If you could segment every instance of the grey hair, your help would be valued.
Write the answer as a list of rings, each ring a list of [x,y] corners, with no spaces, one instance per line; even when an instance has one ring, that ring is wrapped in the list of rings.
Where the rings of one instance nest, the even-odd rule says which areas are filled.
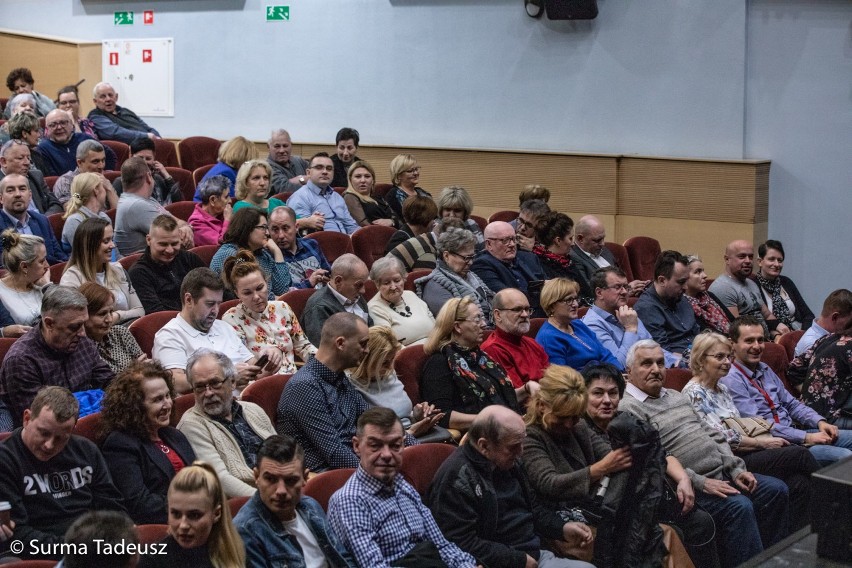
[[[21,234],[16,232],[11,227],[2,232],[3,241],[6,246],[2,247],[2,258],[4,266],[14,273],[18,272],[21,262],[33,263],[36,260],[39,246],[44,246],[44,239],[40,236]]]
[[[470,231],[465,229],[448,228],[439,235],[437,242],[437,247],[438,251],[441,255],[445,252],[456,252],[464,247],[476,245],[476,238]]]
[[[102,81],[96,84],[93,89],[93,98],[97,98],[97,94],[98,90],[99,89],[103,87],[109,87],[113,89],[115,91],[114,87],[111,83]]]
[[[292,222],[296,222],[297,218],[297,214],[293,209],[288,206],[284,205],[275,207],[272,211],[270,211],[268,219],[271,224],[272,220],[272,216],[278,214],[284,214],[288,216]]]
[[[35,97],[29,93],[22,93],[16,95],[8,102],[8,106],[10,111],[10,115],[14,113],[18,106],[25,101],[29,100],[35,110],[36,104]]]
[[[272,143],[272,139],[276,137],[277,136],[285,135],[289,138],[292,138],[291,137],[288,131],[284,129],[276,129],[271,132],[270,137],[268,141],[268,145]]]
[[[541,199],[531,199],[523,202],[519,208],[519,213],[522,212],[528,213],[534,217],[539,218],[550,212],[551,210],[547,202]]]
[[[200,360],[208,357],[214,359],[222,371],[224,380],[235,380],[237,376],[237,372],[235,366],[232,361],[227,355],[209,348],[199,348],[190,355],[187,361],[185,370],[187,379],[190,385],[194,385],[194,375],[193,370],[196,363]]]
[[[366,264],[357,256],[351,253],[346,253],[336,259],[331,266],[331,276],[341,276],[345,278],[352,274],[361,267],[366,268]]]
[[[202,204],[207,204],[212,196],[221,196],[226,189],[230,192],[231,186],[231,181],[226,177],[222,175],[215,175],[204,180],[199,184],[198,191]]]
[[[686,257],[687,261],[687,265],[688,265],[694,262],[702,262],[702,260],[698,255],[694,254],[687,254]]]
[[[408,276],[404,266],[400,260],[394,256],[386,256],[379,259],[375,260],[370,270],[369,276],[372,281],[378,285],[378,280],[388,273],[395,270],[399,272],[403,280]]]
[[[19,140],[11,139],[4,143],[0,149],[0,157],[5,157],[7,153],[12,147],[17,146],[26,145]]]
[[[636,353],[639,350],[661,348],[660,344],[651,339],[644,339],[638,341],[631,346],[626,354],[625,367],[629,368],[632,367],[635,361]]]
[[[497,417],[491,415],[484,417],[479,417],[473,421],[468,432],[468,439],[474,441],[483,438],[495,445],[499,444],[505,429],[501,424]]]
[[[104,146],[96,140],[92,139],[86,139],[79,144],[76,151],[76,159],[81,160],[85,159],[89,152],[104,152]]]
[[[53,285],[48,287],[43,296],[41,307],[41,315],[44,316],[48,315],[53,316],[57,315],[61,312],[68,310],[87,310],[88,306],[88,302],[85,296],[77,289],[72,287],[61,285]]]

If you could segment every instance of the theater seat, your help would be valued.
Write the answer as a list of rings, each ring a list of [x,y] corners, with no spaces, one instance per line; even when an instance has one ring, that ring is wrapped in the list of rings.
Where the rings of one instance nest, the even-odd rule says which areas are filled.
[[[55,284],[59,284],[61,278],[65,268],[68,262],[60,262],[49,267],[50,281]]]
[[[494,213],[488,218],[488,222],[502,221],[509,223],[514,220],[519,216],[519,212],[510,210],[502,210]]]
[[[789,383],[787,379],[787,369],[789,365],[789,361],[786,350],[783,346],[772,342],[766,342],[764,345],[764,350],[761,361],[769,366],[781,380],[787,390],[792,394],[794,398],[798,398],[799,396]]]
[[[64,213],[57,213],[46,216],[48,220],[57,242],[61,243],[62,237],[62,231],[64,226],[65,220],[63,217]]]
[[[136,531],[140,544],[150,544],[157,543],[164,539],[168,534],[169,525],[165,524],[148,524],[144,525],[136,525]]]
[[[671,368],[673,369],[666,369],[664,384],[665,388],[673,389],[679,391],[681,391],[684,387],[691,379],[693,375],[691,371],[687,369]]]
[[[56,182],[60,176],[45,176],[44,179],[46,184],[50,189],[52,192]]]
[[[18,338],[7,338],[3,337],[5,338],[0,338],[0,365],[5,358],[6,354],[17,339]]]
[[[392,189],[393,185],[386,183],[375,183],[373,190],[373,197],[377,199],[384,199],[385,195]]]
[[[396,228],[379,225],[369,225],[371,226],[361,227],[352,234],[352,244],[356,255],[370,268],[375,260],[384,256],[387,245],[391,238],[396,232]]]
[[[151,358],[155,335],[165,324],[176,316],[178,312],[173,310],[165,311],[148,314],[132,322],[128,329],[136,340],[143,352]]]
[[[315,292],[315,288],[307,288],[303,289],[293,289],[283,294],[276,299],[287,303],[295,314],[297,319],[301,322],[304,309],[307,302],[311,295]]]
[[[405,478],[418,492],[421,496],[425,496],[435,474],[444,461],[455,451],[456,446],[451,444],[427,443],[404,448],[402,453],[403,459],[403,464],[400,471]]]
[[[189,171],[193,171],[202,166],[217,163],[219,149],[221,142],[213,138],[202,136],[193,136],[180,140],[177,146],[179,154],[181,167]]]
[[[614,242],[605,242],[605,246],[613,255],[619,268],[624,272],[628,282],[632,282],[635,278],[630,264],[630,260],[626,249],[624,246]]]
[[[215,164],[207,164],[209,165],[204,165],[192,170],[192,174],[194,185],[198,186],[205,175],[213,168]]]
[[[186,222],[195,209],[195,203],[192,201],[177,201],[165,206],[165,209],[175,217]]]
[[[415,269],[408,273],[405,284],[404,289],[411,291],[416,292],[415,281],[418,279],[428,275],[433,271],[429,269]]]
[[[308,235],[307,238],[313,239],[319,244],[320,248],[328,261],[331,264],[339,257],[347,253],[354,253],[353,242],[348,234],[335,231],[318,231]]]
[[[231,299],[233,300],[228,300],[221,303],[220,306],[217,318],[221,319],[228,310],[238,305],[240,301],[239,299]]]
[[[627,251],[630,266],[635,279],[646,280],[653,280],[654,266],[661,251],[660,242],[653,238],[642,236],[637,236],[626,240],[623,245]]]
[[[179,167],[165,167],[171,177],[177,181],[181,189],[182,197],[183,201],[193,201],[195,190],[195,184],[193,183],[192,172]]]
[[[286,374],[278,374],[259,379],[249,384],[243,391],[240,397],[242,401],[254,403],[261,407],[268,416],[274,425],[276,421],[278,404],[285,386],[292,375]]]
[[[421,402],[420,389],[421,372],[424,365],[429,356],[424,353],[423,345],[412,345],[404,348],[397,354],[394,360],[394,369],[406,392],[411,400],[412,404],[417,404]]]
[[[243,506],[247,503],[250,498],[249,496],[239,496],[228,499],[228,506],[232,519],[234,518]]]
[[[159,138],[154,139],[155,151],[155,159],[168,168],[172,167],[176,168],[180,167],[176,146],[172,141]]]
[[[530,329],[526,336],[534,339],[539,331],[543,325],[547,320],[547,318],[530,318]]]
[[[123,257],[118,260],[119,264],[126,270],[130,270],[130,269],[141,257],[144,253],[136,253]]]
[[[470,215],[470,219],[474,220],[483,232],[488,224],[490,222],[483,217],[476,215],[471,214],[473,215]]]
[[[804,330],[796,330],[783,335],[779,338],[778,344],[785,348],[787,356],[791,362],[794,357],[795,347],[805,332]]]
[[[170,422],[172,426],[176,427],[185,412],[187,411],[195,405],[195,397],[192,392],[177,396],[174,400],[174,408],[175,410],[174,415]]]
[[[352,468],[341,468],[343,469],[331,470],[320,473],[310,478],[303,487],[303,494],[308,495],[317,501],[326,512],[328,508],[328,503],[332,495],[343,486],[356,469]]]
[[[202,245],[200,246],[194,247],[188,250],[193,253],[200,257],[208,268],[213,257],[220,247],[220,245]]]
[[[113,150],[117,158],[115,167],[115,171],[120,171],[122,165],[130,156],[130,148],[128,144],[122,142],[110,140],[99,140],[100,143]]]
[[[76,423],[72,432],[72,433],[86,438],[97,444],[99,442],[98,437],[100,432],[101,422],[101,412],[95,412],[79,419]]]

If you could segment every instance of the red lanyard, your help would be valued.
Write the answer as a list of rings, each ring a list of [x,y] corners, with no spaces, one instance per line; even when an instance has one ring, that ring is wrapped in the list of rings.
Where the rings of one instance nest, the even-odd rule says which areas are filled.
[[[776,424],[781,423],[774,403],[767,391],[754,380],[752,372],[742,367],[738,363],[734,362],[733,364],[763,396],[768,404],[774,420]]]

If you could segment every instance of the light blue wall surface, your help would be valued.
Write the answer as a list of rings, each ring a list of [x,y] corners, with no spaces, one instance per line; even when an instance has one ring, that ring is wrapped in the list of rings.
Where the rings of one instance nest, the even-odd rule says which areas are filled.
[[[339,126],[350,125],[360,129],[363,143],[550,150],[700,157],[772,159],[769,236],[784,240],[789,259],[785,272],[797,281],[815,312],[830,289],[852,286],[849,239],[845,235],[852,197],[852,2],[837,0],[713,0],[599,0],[600,15],[592,22],[553,22],[526,17],[520,0],[277,0],[291,6],[291,22],[271,24],[262,20],[266,4],[274,2],[215,0],[128,2],[93,1],[5,0],[0,3],[0,27],[97,41],[119,37],[173,37],[175,41],[176,111],[174,119],[150,119],[150,123],[170,138],[201,134],[225,138],[238,134],[262,140],[272,127],[286,126],[298,142],[332,141]],[[112,23],[113,10],[156,10],[156,25],[116,28]]]

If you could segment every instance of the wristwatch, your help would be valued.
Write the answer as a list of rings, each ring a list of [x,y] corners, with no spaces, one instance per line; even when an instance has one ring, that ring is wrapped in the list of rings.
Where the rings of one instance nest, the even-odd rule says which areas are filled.
[[[303,185],[306,184],[306,180],[305,176],[301,176],[298,178],[299,182]]]

